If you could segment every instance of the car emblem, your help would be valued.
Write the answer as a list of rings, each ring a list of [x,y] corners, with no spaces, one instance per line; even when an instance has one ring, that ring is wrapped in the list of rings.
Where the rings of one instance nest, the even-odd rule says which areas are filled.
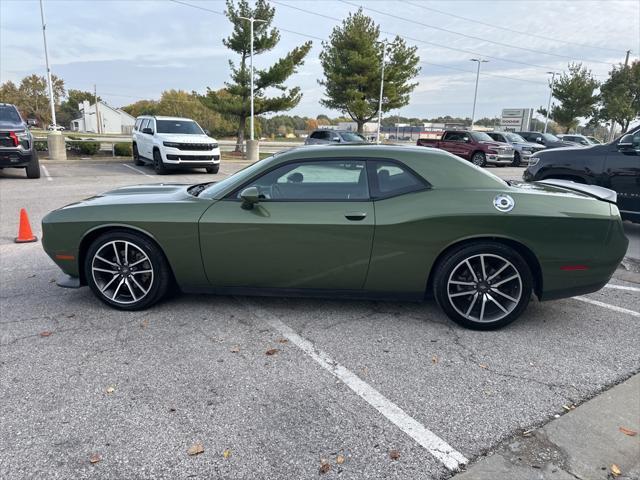
[[[499,194],[494,198],[493,203],[494,206],[497,210],[505,213],[510,211],[515,207],[515,202],[511,196],[504,194]]]

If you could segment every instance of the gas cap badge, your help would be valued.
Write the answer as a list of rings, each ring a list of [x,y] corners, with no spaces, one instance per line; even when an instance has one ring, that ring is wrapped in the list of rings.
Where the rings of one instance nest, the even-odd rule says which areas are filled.
[[[494,207],[498,210],[505,213],[510,211],[515,207],[515,203],[514,199],[510,196],[505,194],[499,194],[494,198],[493,203]]]

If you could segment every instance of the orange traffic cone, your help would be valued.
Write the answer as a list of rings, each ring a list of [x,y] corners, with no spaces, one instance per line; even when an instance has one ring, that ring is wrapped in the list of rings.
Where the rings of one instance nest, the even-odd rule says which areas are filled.
[[[26,210],[23,207],[20,211],[20,219],[18,237],[15,238],[15,243],[24,243],[33,242],[37,241],[37,236],[33,235]]]

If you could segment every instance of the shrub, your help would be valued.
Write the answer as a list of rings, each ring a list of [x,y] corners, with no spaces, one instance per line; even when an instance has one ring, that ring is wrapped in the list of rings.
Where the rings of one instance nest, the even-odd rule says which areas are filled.
[[[68,149],[79,154],[84,155],[93,155],[98,152],[100,148],[100,142],[84,141],[72,141],[68,142]]]
[[[49,150],[48,149],[48,145],[47,141],[43,141],[42,140],[38,141],[34,141],[34,144],[35,150],[40,152]]]
[[[132,155],[132,143],[124,142],[120,142],[122,143],[118,143],[114,144],[114,154],[117,156],[131,157]]]

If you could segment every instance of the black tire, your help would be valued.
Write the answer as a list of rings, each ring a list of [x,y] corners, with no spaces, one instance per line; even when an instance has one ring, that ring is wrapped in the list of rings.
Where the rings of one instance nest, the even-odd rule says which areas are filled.
[[[156,303],[166,295],[169,286],[172,282],[171,270],[163,253],[158,246],[144,235],[122,230],[114,230],[100,236],[91,244],[84,259],[83,264],[85,278],[94,295],[107,305],[117,309],[131,311],[146,309]],[[98,273],[106,276],[102,279],[94,277],[94,266],[117,271],[127,265],[120,251],[121,258],[116,260],[110,245],[113,241],[118,246],[128,241],[128,251],[129,259],[136,260],[137,249],[145,254],[148,259],[138,264],[143,269],[150,269],[152,274],[144,274],[148,270],[137,271],[143,276],[137,277],[134,271],[137,267],[133,261],[129,270],[116,274],[113,278],[111,273]],[[139,297],[144,288],[138,289],[131,278],[135,276],[143,287],[148,287],[147,292],[135,301],[136,290]],[[126,301],[118,301],[118,291],[110,298],[118,283],[121,284],[122,296]],[[113,283],[110,289],[107,283],[111,276]],[[99,252],[106,262],[95,257]],[[102,285],[98,285],[97,281],[102,281]],[[114,265],[117,260],[120,266]],[[125,294],[129,291],[128,300]],[[132,291],[128,285],[134,287]]]
[[[517,151],[514,152],[514,157],[513,161],[511,165],[514,167],[517,167],[521,165],[521,157],[519,152]]]
[[[34,148],[32,155],[32,158],[28,165],[27,165],[25,169],[27,178],[32,179],[37,179],[41,177],[41,173],[40,169],[39,160],[37,153]]]
[[[133,144],[132,150],[132,154],[134,163],[134,165],[139,166],[143,166],[145,163],[141,159],[139,155],[138,149],[136,144]]]
[[[163,162],[160,152],[157,149],[153,151],[154,167],[155,170],[158,175],[165,175],[169,172],[168,171]]]
[[[484,153],[482,152],[475,152],[472,157],[471,162],[475,165],[481,167],[485,167],[486,165],[486,157]]]
[[[493,330],[503,327],[516,320],[527,307],[533,288],[533,278],[528,264],[518,252],[504,244],[487,241],[480,241],[476,243],[466,244],[454,249],[437,265],[433,282],[434,296],[438,304],[451,320],[466,328],[477,330]],[[457,277],[458,273],[466,274],[467,278]],[[482,261],[485,266],[485,277],[482,272],[482,265]],[[503,270],[498,271],[503,264],[508,264]],[[519,277],[507,280],[517,273]],[[497,307],[499,302],[502,310]]]
[[[210,174],[217,174],[219,171],[219,165],[215,165],[211,167],[206,167],[206,172]]]

